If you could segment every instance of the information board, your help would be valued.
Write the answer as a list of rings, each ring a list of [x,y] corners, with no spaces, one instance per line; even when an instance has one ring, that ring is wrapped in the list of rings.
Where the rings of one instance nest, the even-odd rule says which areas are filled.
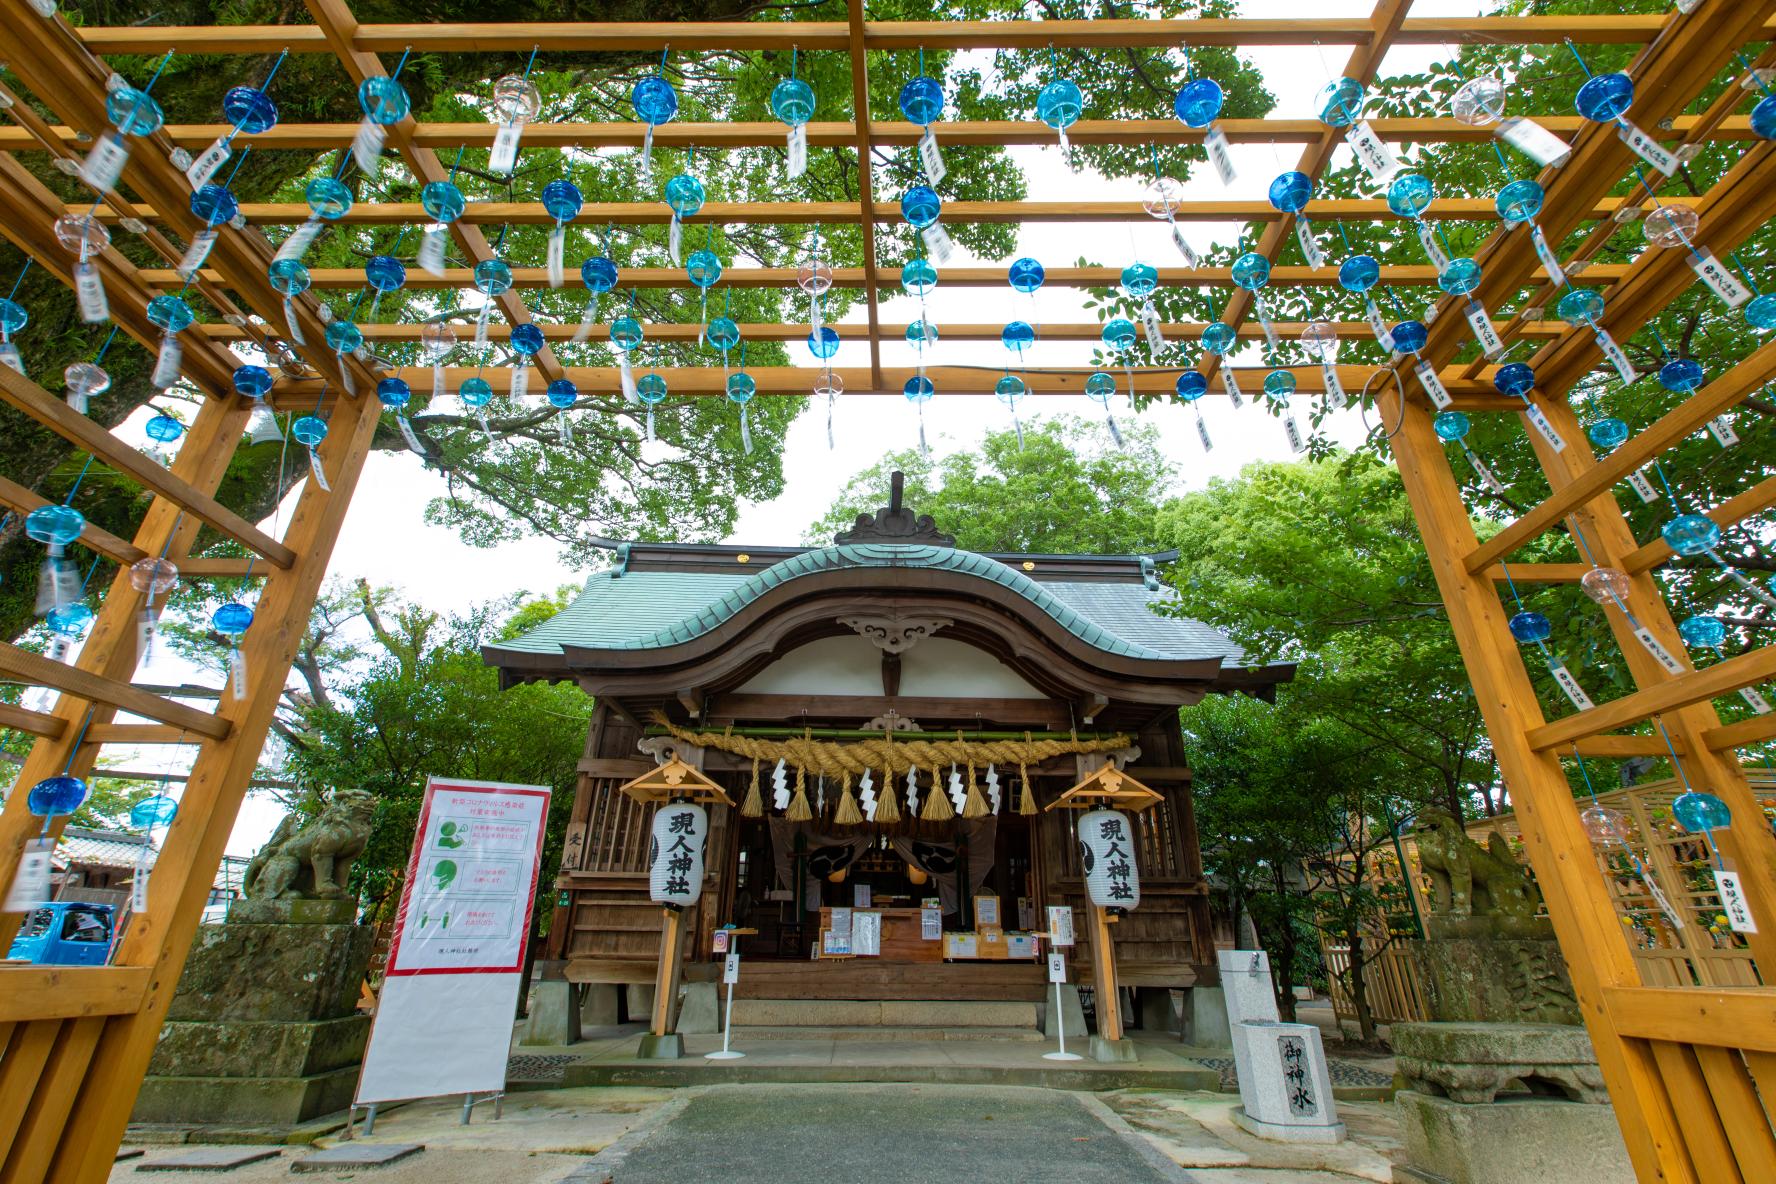
[[[355,1098],[358,1104],[445,1094],[487,1092],[503,1089],[551,791],[547,787],[431,778],[426,789],[396,917],[387,970]]]

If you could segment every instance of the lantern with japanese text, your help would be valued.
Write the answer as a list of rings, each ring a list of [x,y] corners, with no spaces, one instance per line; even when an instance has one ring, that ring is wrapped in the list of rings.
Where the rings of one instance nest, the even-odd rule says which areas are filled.
[[[1104,809],[1088,811],[1081,816],[1078,823],[1081,868],[1091,904],[1119,915],[1138,906],[1140,898],[1139,872],[1135,857],[1132,826],[1129,817],[1120,811]]]
[[[655,814],[649,860],[650,874],[649,880],[650,896],[653,901],[669,908],[684,908],[693,905],[700,897],[704,875],[704,855],[709,826],[707,812],[695,803],[678,802],[661,805]]]

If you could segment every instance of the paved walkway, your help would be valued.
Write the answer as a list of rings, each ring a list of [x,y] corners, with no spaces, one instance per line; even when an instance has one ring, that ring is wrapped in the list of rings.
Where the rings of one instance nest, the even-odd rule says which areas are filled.
[[[1092,1096],[1037,1089],[941,1086],[836,1086],[768,1085],[719,1087],[695,1094],[635,1147],[608,1152],[570,1180],[601,1181],[607,1171],[613,1184],[782,1184],[786,1181],[828,1181],[849,1184],[955,1184],[959,1181],[1066,1181],[1070,1184],[1188,1184],[1189,1177]]]

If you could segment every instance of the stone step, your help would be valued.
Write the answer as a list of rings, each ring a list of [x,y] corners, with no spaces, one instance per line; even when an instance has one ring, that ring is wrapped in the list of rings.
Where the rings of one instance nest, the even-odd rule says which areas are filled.
[[[998,1042],[1044,1041],[1045,1037],[1035,1028],[1007,1027],[972,1027],[964,1028],[857,1026],[809,1027],[743,1026],[735,1023],[735,1037],[750,1040],[869,1042],[993,1041]]]
[[[808,1028],[1036,1029],[1039,1017],[1038,1004],[1016,1001],[775,999],[735,999],[731,1019],[735,1027]]]

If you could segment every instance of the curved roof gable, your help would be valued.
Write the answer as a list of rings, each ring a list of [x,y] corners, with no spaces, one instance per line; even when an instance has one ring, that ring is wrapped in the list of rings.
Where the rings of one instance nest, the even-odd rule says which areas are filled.
[[[685,643],[721,625],[767,591],[801,577],[821,572],[851,568],[917,568],[955,572],[987,580],[1022,596],[1078,638],[1095,647],[1118,656],[1163,660],[1171,656],[1121,637],[1090,620],[1028,576],[986,556],[949,547],[924,544],[852,543],[829,546],[795,555],[750,576],[714,600],[672,624],[613,648],[637,649],[660,648]]]

